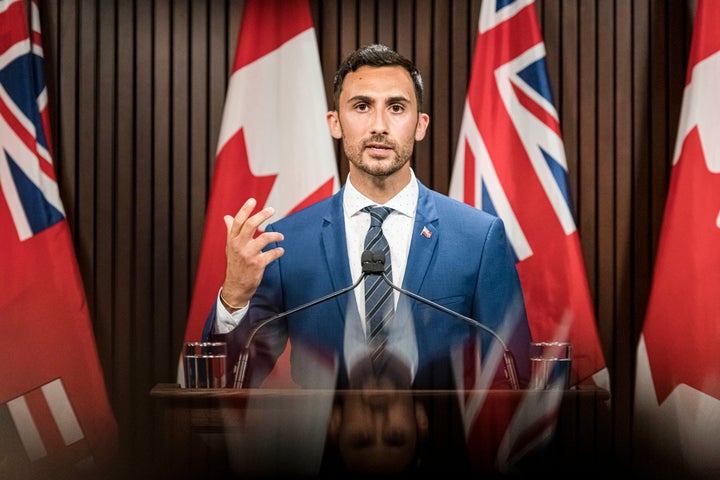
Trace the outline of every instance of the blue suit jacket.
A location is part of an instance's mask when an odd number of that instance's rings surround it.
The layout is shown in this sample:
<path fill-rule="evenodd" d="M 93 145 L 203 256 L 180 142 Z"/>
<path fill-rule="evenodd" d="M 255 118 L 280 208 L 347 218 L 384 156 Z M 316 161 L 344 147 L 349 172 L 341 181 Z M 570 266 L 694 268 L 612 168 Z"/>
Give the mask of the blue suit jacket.
<path fill-rule="evenodd" d="M 477 321 L 498 332 L 513 352 L 522 382 L 529 376 L 528 348 L 530 336 L 518 274 L 502 221 L 498 218 L 429 189 L 419 182 L 419 197 L 403 288 Z M 267 267 L 262 281 L 250 303 L 250 309 L 238 328 L 226 335 L 210 335 L 215 318 L 215 308 L 211 311 L 204 328 L 203 338 L 228 341 L 230 359 L 235 359 L 254 325 L 281 312 L 297 307 L 352 285 L 346 243 L 342 200 L 344 187 L 337 194 L 267 226 L 266 230 L 283 232 L 285 254 Z M 268 374 L 290 338 L 291 344 L 291 369 L 294 380 L 301 386 L 318 387 L 311 365 L 316 365 L 320 357 L 336 362 L 341 385 L 346 372 L 343 353 L 345 328 L 348 322 L 359 322 L 354 294 L 349 292 L 270 323 L 260 329 L 252 340 L 246 384 L 257 387 Z M 423 388 L 452 388 L 449 353 L 478 328 L 423 303 L 406 297 L 398 305 L 398 315 L 408 315 L 414 325 L 418 357 L 418 384 Z M 483 352 L 488 352 L 493 337 L 482 333 Z"/>

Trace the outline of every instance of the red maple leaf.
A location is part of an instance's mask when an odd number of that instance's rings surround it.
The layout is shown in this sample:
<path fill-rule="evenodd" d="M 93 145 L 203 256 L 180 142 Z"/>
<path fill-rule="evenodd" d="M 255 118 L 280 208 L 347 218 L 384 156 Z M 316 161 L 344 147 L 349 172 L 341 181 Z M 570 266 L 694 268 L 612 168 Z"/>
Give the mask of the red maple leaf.
<path fill-rule="evenodd" d="M 225 144 L 218 154 L 211 192 L 216 197 L 209 200 L 208 218 L 212 219 L 214 214 L 219 219 L 223 229 L 222 216 L 227 214 L 235 215 L 246 200 L 250 198 L 256 198 L 258 209 L 264 208 L 278 174 L 255 176 L 250 168 L 244 133 L 244 129 L 240 128 Z M 217 211 L 211 212 L 212 208 Z"/>
<path fill-rule="evenodd" d="M 673 168 L 651 294 L 643 332 L 658 403 L 662 403 L 677 385 L 683 383 L 720 400 L 720 355 L 716 352 L 720 341 L 720 229 L 718 222 L 720 207 L 720 174 L 713 174 L 708 170 L 698 128 L 694 127 L 686 136 L 678 162 Z"/>

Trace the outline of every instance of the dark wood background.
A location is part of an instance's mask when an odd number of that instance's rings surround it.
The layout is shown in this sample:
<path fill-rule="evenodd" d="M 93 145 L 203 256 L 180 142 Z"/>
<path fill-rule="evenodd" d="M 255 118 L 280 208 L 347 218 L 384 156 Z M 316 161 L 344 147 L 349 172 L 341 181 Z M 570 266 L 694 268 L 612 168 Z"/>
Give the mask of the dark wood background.
<path fill-rule="evenodd" d="M 149 392 L 159 382 L 174 382 L 199 255 L 205 211 L 229 69 L 233 60 L 243 1 L 226 0 L 43 0 L 41 14 L 54 144 L 61 194 L 72 230 L 108 391 L 120 426 L 123 445 L 139 455 L 147 452 L 154 411 Z M 612 451 L 618 463 L 632 457 L 631 433 L 635 354 L 650 287 L 682 97 L 695 0 L 539 0 L 536 5 L 545 41 L 550 79 L 560 117 L 579 232 L 601 340 L 612 382 Z M 328 95 L 332 75 L 341 57 L 362 44 L 382 41 L 414 59 L 425 76 L 431 125 L 429 135 L 417 148 L 413 168 L 427 186 L 447 193 L 472 57 L 481 0 L 310 0 Z M 348 168 L 339 156 L 340 178 L 344 179 Z"/>

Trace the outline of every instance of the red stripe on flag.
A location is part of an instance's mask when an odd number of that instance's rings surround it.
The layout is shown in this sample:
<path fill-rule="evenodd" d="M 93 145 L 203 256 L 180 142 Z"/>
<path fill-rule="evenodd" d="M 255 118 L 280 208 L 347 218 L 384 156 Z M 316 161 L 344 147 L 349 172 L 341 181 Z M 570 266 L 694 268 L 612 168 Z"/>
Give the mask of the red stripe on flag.
<path fill-rule="evenodd" d="M 35 426 L 49 455 L 62 450 L 65 446 L 58 426 L 51 412 L 46 399 L 41 389 L 38 388 L 27 393 L 24 397 L 35 424 Z"/>
<path fill-rule="evenodd" d="M 720 35 L 714 34 L 708 35 L 694 35 L 689 56 L 688 67 L 686 77 L 686 85 L 690 83 L 692 76 L 693 69 L 697 63 L 720 50 Z M 695 24 L 693 28 L 698 31 L 715 32 L 720 24 L 720 9 L 706 6 L 701 3 L 698 6 L 698 12 L 696 16 Z"/>
<path fill-rule="evenodd" d="M 523 90 L 519 88 L 513 82 L 512 86 L 515 94 L 518 100 L 523 107 L 540 120 L 559 136 L 561 136 L 560 126 L 558 120 L 550 114 L 547 110 L 543 108 L 534 100 L 529 97 Z"/>
<path fill-rule="evenodd" d="M 283 44 L 300 33 L 312 27 L 312 19 L 306 0 L 265 0 L 246 2 L 242 20 L 238 45 L 242 44 L 244 48 L 238 48 L 233 69 L 234 72 L 277 49 Z M 265 22 L 257 22 L 257 18 L 263 18 Z M 268 25 L 267 21 L 273 22 Z"/>
<path fill-rule="evenodd" d="M 292 214 L 325 198 L 333 194 L 334 184 L 334 178 L 329 178 L 325 183 L 321 185 L 318 189 L 309 196 L 302 201 L 288 213 L 288 215 Z"/>
<path fill-rule="evenodd" d="M 467 140 L 465 140 L 465 147 L 464 154 L 465 152 L 464 171 L 464 181 L 463 190 L 464 202 L 473 205 L 475 204 L 476 194 L 476 159 Z"/>
<path fill-rule="evenodd" d="M 25 1 L 18 1 L 11 4 L 4 12 L 0 13 L 0 25 L 3 25 L 0 29 L 0 55 L 5 53 L 9 48 L 22 41 L 27 41 L 29 36 L 25 5 Z"/>

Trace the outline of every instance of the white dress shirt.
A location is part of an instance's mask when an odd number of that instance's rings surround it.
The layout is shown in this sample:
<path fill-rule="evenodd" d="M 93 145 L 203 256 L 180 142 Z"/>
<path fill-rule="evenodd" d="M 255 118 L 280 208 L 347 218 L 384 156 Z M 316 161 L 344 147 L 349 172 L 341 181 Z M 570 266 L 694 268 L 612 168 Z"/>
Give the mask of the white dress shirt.
<path fill-rule="evenodd" d="M 409 184 L 394 197 L 383 205 L 393 209 L 383 223 L 383 232 L 389 244 L 392 267 L 392 280 L 394 285 L 401 286 L 403 281 L 406 266 L 418 197 L 418 186 L 413 172 Z M 364 247 L 365 238 L 370 225 L 370 214 L 361 210 L 366 207 L 377 205 L 354 188 L 348 175 L 343 200 L 347 246 L 351 275 L 354 283 L 362 273 L 361 257 Z M 361 319 L 365 317 L 364 285 L 361 283 L 354 291 Z M 399 292 L 394 289 L 394 302 L 397 307 Z"/>

